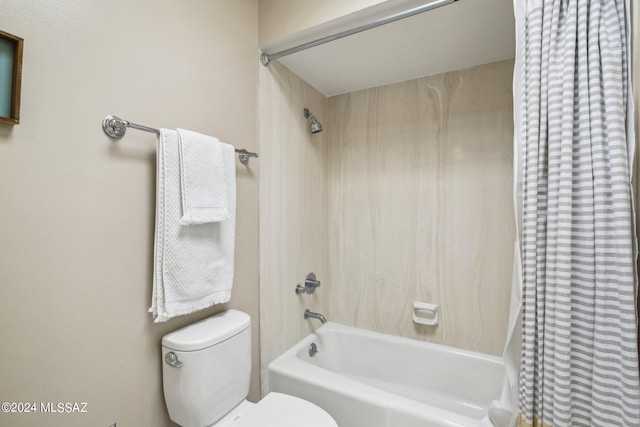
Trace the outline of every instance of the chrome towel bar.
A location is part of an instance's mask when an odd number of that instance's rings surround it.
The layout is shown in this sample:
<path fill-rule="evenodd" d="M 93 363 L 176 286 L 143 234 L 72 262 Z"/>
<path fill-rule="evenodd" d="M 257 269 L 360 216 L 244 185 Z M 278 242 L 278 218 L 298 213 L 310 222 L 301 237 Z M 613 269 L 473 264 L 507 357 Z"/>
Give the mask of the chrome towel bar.
<path fill-rule="evenodd" d="M 160 133 L 158 129 L 153 128 L 137 124 L 120 118 L 116 116 L 111 115 L 106 117 L 103 119 L 102 126 L 104 131 L 110 138 L 118 139 L 124 136 L 127 128 L 130 128 L 156 134 Z M 241 163 L 247 165 L 251 157 L 258 158 L 258 153 L 250 152 L 245 149 L 235 149 L 235 152 L 239 154 L 239 159 Z"/>

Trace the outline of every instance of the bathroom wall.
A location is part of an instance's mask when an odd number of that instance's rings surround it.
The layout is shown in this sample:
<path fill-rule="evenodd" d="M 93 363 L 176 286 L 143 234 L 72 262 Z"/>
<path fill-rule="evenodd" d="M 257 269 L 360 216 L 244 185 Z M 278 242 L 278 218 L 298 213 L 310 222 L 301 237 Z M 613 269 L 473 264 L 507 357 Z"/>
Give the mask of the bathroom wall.
<path fill-rule="evenodd" d="M 513 156 L 512 81 L 513 61 L 509 60 L 329 98 L 329 117 L 327 123 L 329 200 L 328 247 L 331 291 L 323 312 L 333 321 L 364 328 L 498 355 L 502 353 L 507 327 L 515 230 L 513 218 L 512 181 Z M 437 327 L 417 325 L 412 322 L 412 301 L 421 301 L 440 304 L 441 324 Z"/>
<path fill-rule="evenodd" d="M 237 162 L 238 204 L 235 286 L 230 304 L 155 325 L 147 311 L 151 300 L 155 182 L 155 135 L 132 130 L 117 144 L 102 133 L 101 122 L 105 115 L 115 114 L 138 123 L 158 127 L 184 127 L 218 136 L 222 140 L 257 152 L 257 0 L 196 0 L 185 2 L 154 0 L 91 2 L 75 0 L 0 0 L 0 29 L 25 38 L 21 122 L 18 126 L 0 125 L 0 335 L 2 354 L 0 369 L 0 402 L 87 402 L 86 414 L 0 414 L 0 426 L 56 425 L 105 427 L 115 421 L 120 426 L 171 426 L 162 397 L 160 341 L 163 334 L 230 306 L 248 312 L 253 318 L 254 369 L 250 398 L 259 398 L 258 169 L 261 160 L 252 160 L 248 168 Z"/>
<path fill-rule="evenodd" d="M 309 132 L 309 123 L 302 113 L 307 106 L 324 125 L 327 118 L 327 98 L 276 61 L 265 67 L 259 66 L 259 126 L 261 158 L 260 193 L 260 268 L 261 359 L 263 371 L 272 360 L 314 329 L 316 325 L 302 318 L 306 307 L 316 312 L 330 294 L 325 281 L 328 277 L 327 250 L 327 194 L 326 165 L 328 150 L 326 131 L 313 135 Z M 295 284 L 302 283 L 309 272 L 314 272 L 322 283 L 319 291 L 311 295 L 295 295 Z"/>

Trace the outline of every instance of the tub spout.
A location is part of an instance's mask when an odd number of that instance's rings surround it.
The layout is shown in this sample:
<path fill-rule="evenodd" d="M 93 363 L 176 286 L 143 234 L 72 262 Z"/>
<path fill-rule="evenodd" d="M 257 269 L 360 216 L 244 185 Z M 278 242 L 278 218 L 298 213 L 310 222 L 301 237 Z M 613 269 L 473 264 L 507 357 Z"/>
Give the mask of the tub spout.
<path fill-rule="evenodd" d="M 308 309 L 306 309 L 304 313 L 304 319 L 312 318 L 320 320 L 323 325 L 326 321 L 327 321 L 325 317 L 321 314 L 313 312 L 312 312 Z"/>

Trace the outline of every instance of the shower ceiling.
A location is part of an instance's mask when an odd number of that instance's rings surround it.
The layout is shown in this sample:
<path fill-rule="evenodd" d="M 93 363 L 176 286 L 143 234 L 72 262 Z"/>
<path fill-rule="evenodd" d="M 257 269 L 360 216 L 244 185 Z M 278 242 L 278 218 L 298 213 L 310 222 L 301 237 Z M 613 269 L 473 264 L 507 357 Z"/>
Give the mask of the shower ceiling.
<path fill-rule="evenodd" d="M 515 27 L 512 0 L 459 0 L 454 3 L 439 8 L 278 59 L 283 64 L 326 96 L 331 96 L 358 90 L 498 61 L 513 58 L 515 54 Z M 325 36 L 429 2 L 422 0 L 389 0 L 350 15 L 320 25 L 277 42 L 262 47 L 263 52 L 272 53 Z"/>

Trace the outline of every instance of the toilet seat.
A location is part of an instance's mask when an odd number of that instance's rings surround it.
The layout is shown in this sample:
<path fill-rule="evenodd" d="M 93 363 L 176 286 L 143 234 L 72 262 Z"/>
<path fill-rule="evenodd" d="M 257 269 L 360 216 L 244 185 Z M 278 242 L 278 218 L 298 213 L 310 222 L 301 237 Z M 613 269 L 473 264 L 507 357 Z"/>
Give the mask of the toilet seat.
<path fill-rule="evenodd" d="M 230 427 L 298 427 L 302 426 L 309 427 L 339 427 L 334 419 L 324 410 L 312 403 L 296 397 L 275 392 L 271 392 L 260 401 L 248 410 L 234 422 L 230 424 Z"/>

